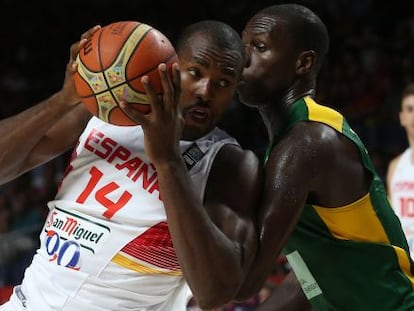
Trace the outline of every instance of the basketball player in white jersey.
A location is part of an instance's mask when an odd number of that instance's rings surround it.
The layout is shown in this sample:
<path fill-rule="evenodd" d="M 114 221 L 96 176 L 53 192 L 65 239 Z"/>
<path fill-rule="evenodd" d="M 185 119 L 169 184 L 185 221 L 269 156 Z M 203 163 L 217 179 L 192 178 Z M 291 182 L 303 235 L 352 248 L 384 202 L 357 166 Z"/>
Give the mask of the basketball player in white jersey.
<path fill-rule="evenodd" d="M 0 310 L 159 310 L 185 310 L 191 293 L 184 280 L 188 278 L 189 286 L 198 294 L 194 297 L 202 307 L 211 307 L 226 303 L 234 296 L 255 254 L 256 236 L 253 220 L 253 208 L 259 197 L 261 172 L 257 158 L 252 152 L 242 150 L 235 140 L 214 126 L 230 104 L 244 66 L 244 47 L 238 35 L 231 27 L 219 22 L 207 21 L 192 25 L 185 31 L 177 49 L 180 61 L 180 73 L 175 69 L 175 86 L 181 81 L 180 106 L 185 124 L 183 129 L 171 100 L 175 97 L 165 75 L 165 67 L 161 64 L 160 69 L 166 91 L 172 91 L 165 96 L 165 105 L 157 106 L 155 94 L 150 94 L 154 110 L 141 122 L 143 126 L 122 127 L 110 125 L 92 117 L 80 137 L 55 199 L 48 204 L 50 211 L 40 236 L 41 245 L 26 272 L 22 284 L 16 287 L 10 300 Z M 59 154 L 62 145 L 73 146 L 72 136 L 83 131 L 59 122 L 46 136 L 48 144 L 38 144 L 37 152 L 44 155 Z M 186 227 L 197 228 L 204 238 L 200 244 L 186 237 Z M 191 213 L 195 217 L 188 223 L 180 223 L 182 213 Z M 222 235 L 219 245 L 211 235 Z M 205 221 L 203 217 L 211 217 L 215 223 Z M 182 271 L 180 265 L 184 260 L 186 269 Z M 178 259 L 173 246 L 180 250 Z M 143 127 L 147 136 L 144 141 Z M 176 137 L 183 137 L 179 143 Z M 173 242 L 169 230 L 174 236 Z"/>
<path fill-rule="evenodd" d="M 402 92 L 401 107 L 399 115 L 401 126 L 405 129 L 409 146 L 406 150 L 392 160 L 389 164 L 387 174 L 387 183 L 388 193 L 391 199 L 392 206 L 401 222 L 409 245 L 411 257 L 414 259 L 414 154 L 413 150 L 414 144 L 414 84 L 408 84 Z"/>

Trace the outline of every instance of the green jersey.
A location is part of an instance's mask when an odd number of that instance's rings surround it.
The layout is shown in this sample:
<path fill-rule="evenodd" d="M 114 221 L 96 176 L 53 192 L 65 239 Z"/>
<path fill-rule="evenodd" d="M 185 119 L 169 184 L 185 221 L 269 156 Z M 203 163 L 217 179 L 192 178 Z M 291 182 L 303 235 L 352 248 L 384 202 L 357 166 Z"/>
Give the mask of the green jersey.
<path fill-rule="evenodd" d="M 365 167 L 371 172 L 373 177 L 368 193 L 357 201 L 345 206 L 334 208 L 306 204 L 299 220 L 285 248 L 286 255 L 307 297 L 312 304 L 313 310 L 390 311 L 414 310 L 413 272 L 414 264 L 410 258 L 407 243 L 398 218 L 394 213 L 389 203 L 382 180 L 379 177 L 361 140 L 348 124 L 342 115 L 334 110 L 318 104 L 310 96 L 299 100 L 292 105 L 286 127 L 282 134 L 299 122 L 318 122 L 326 124 L 347 137 L 358 147 Z M 274 145 L 269 148 L 269 152 Z"/>

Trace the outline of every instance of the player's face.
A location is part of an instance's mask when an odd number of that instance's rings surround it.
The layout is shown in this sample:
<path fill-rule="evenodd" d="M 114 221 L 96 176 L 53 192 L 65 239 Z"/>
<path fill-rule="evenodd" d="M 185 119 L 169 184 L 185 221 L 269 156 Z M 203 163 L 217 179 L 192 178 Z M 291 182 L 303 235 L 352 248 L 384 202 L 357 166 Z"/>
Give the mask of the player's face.
<path fill-rule="evenodd" d="M 208 38 L 199 35 L 195 35 L 190 38 L 186 47 L 179 53 L 179 57 L 181 77 L 181 92 L 180 103 L 183 113 L 185 124 L 183 139 L 190 140 L 196 139 L 208 133 L 217 123 L 220 120 L 230 104 L 238 84 L 243 64 L 239 53 L 235 51 L 220 49 L 209 42 Z"/>
<path fill-rule="evenodd" d="M 407 134 L 413 137 L 414 137 L 414 95 L 410 95 L 403 98 L 401 107 L 400 116 L 400 122 L 407 132 Z"/>
<path fill-rule="evenodd" d="M 242 38 L 246 48 L 247 60 L 243 73 L 242 81 L 238 90 L 240 99 L 244 104 L 255 106 L 269 103 L 277 100 L 288 92 L 288 90 L 293 84 L 295 77 L 295 68 L 297 53 L 292 47 L 291 41 L 286 30 L 286 22 L 277 18 L 264 15 L 255 15 L 247 24 L 242 34 Z"/>

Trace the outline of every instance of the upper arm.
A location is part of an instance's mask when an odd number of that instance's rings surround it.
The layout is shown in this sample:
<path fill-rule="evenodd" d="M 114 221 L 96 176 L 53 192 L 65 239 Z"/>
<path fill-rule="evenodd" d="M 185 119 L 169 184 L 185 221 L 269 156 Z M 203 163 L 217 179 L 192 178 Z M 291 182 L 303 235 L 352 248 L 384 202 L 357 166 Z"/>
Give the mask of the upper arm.
<path fill-rule="evenodd" d="M 316 168 L 320 160 L 315 142 L 305 136 L 301 130 L 294 129 L 274 147 L 265 168 L 264 188 L 261 206 L 258 215 L 260 245 L 251 271 L 240 294 L 245 297 L 257 291 L 271 271 L 287 240 L 297 223 L 309 195 L 317 181 L 319 172 Z"/>
<path fill-rule="evenodd" d="M 275 147 L 270 156 L 265 171 L 265 180 L 263 196 L 261 207 L 259 213 L 259 218 L 261 245 L 259 257 L 266 261 L 266 266 L 271 267 L 280 253 L 290 234 L 294 228 L 300 215 L 319 172 L 316 170 L 317 154 L 308 148 L 311 143 L 292 135 L 282 141 Z"/>
<path fill-rule="evenodd" d="M 263 171 L 258 159 L 252 151 L 243 150 L 239 147 L 232 145 L 227 145 L 222 147 L 217 156 L 209 175 L 205 196 L 205 206 L 209 215 L 216 226 L 220 228 L 223 233 L 231 239 L 238 242 L 242 245 L 245 262 L 246 266 L 252 261 L 255 251 L 257 236 L 255 224 L 255 212 L 259 205 L 260 195 L 262 188 Z"/>
<path fill-rule="evenodd" d="M 56 124 L 51 127 L 36 146 L 33 148 L 24 164 L 24 170 L 29 170 L 35 166 L 45 163 L 65 152 L 76 145 L 78 139 L 91 115 L 85 108 L 84 105 L 77 105 L 69 112 L 57 120 Z"/>

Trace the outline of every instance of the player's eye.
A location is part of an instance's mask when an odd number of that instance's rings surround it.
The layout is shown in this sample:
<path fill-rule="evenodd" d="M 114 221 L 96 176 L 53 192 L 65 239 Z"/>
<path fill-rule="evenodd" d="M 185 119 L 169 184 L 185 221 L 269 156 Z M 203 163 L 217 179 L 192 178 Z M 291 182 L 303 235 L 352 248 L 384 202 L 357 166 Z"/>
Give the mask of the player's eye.
<path fill-rule="evenodd" d="M 200 74 L 199 70 L 198 70 L 195 68 L 190 68 L 189 67 L 188 72 L 191 76 L 196 77 L 196 78 L 200 76 Z"/>
<path fill-rule="evenodd" d="M 230 82 L 226 80 L 222 79 L 224 80 L 219 80 L 218 83 L 217 83 L 220 88 L 227 88 L 225 87 L 229 86 Z"/>
<path fill-rule="evenodd" d="M 265 45 L 265 44 L 258 42 L 260 43 L 255 43 L 253 47 L 255 50 L 261 53 L 267 50 L 266 46 Z"/>

